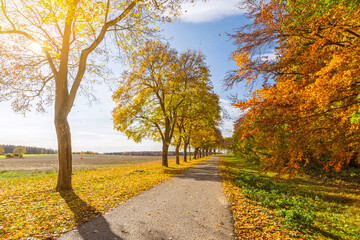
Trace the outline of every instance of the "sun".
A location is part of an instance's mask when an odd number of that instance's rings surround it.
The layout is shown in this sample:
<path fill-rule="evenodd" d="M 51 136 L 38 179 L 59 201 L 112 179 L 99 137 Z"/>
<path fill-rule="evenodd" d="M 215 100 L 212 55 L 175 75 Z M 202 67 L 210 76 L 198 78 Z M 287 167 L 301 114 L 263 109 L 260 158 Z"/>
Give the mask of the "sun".
<path fill-rule="evenodd" d="M 34 53 L 37 54 L 42 54 L 43 52 L 42 46 L 38 43 L 34 42 L 32 42 L 29 47 L 29 50 Z"/>

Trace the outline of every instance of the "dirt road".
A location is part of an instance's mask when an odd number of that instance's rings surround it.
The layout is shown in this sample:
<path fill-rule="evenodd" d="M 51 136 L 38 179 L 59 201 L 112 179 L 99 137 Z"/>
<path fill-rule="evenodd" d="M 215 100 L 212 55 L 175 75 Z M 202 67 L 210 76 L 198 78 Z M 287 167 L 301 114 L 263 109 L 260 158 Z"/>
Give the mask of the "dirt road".
<path fill-rule="evenodd" d="M 160 240 L 206 240 L 217 239 L 225 240 L 235 239 L 233 231 L 232 216 L 228 203 L 224 194 L 218 168 L 219 161 L 218 157 L 213 157 L 202 163 L 166 182 L 155 187 L 144 193 L 137 196 L 109 212 L 79 227 L 77 230 L 69 232 L 60 237 L 61 240 L 80 239 L 93 240 L 112 239 L 139 240 L 143 239 L 149 240 L 153 239 Z"/>

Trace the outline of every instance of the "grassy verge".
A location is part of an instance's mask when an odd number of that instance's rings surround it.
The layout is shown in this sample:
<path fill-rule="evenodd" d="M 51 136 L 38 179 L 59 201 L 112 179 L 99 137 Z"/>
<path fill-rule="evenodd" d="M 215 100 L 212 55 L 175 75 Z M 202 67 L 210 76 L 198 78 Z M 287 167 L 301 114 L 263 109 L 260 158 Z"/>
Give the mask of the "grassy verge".
<path fill-rule="evenodd" d="M 60 193 L 54 191 L 57 179 L 56 172 L 43 173 L 34 175 L 13 176 L 3 176 L 0 180 L 1 187 L 0 192 L 0 239 L 25 239 L 29 238 L 44 239 L 52 239 L 82 223 L 91 219 L 111 209 L 136 195 L 165 181 L 191 167 L 207 159 L 208 158 L 204 158 L 176 165 L 174 161 L 170 161 L 169 168 L 165 168 L 161 166 L 161 162 L 154 162 L 138 164 L 123 167 L 80 171 L 73 173 L 73 192 L 64 192 Z"/>
<path fill-rule="evenodd" d="M 299 176 L 293 179 L 282 179 L 275 181 L 273 172 L 259 172 L 259 167 L 243 159 L 238 159 L 232 156 L 223 156 L 221 160 L 220 168 L 224 181 L 225 192 L 232 206 L 235 222 L 235 227 L 239 238 L 253 236 L 258 239 L 360 239 L 360 184 L 356 182 L 350 182 L 337 177 L 333 173 L 331 178 L 321 175 L 307 175 Z M 351 176 L 360 178 L 360 171 L 351 170 Z"/>

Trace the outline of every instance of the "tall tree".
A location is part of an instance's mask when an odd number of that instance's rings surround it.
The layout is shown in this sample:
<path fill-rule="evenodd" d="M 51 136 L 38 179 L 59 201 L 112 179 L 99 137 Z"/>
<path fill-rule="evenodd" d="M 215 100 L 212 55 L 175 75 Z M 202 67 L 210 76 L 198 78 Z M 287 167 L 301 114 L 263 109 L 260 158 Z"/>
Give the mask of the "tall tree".
<path fill-rule="evenodd" d="M 200 51 L 196 51 L 188 50 L 180 55 L 179 58 L 180 62 L 178 78 L 182 79 L 187 82 L 191 81 L 195 84 L 188 85 L 186 100 L 180 107 L 178 113 L 178 119 L 176 125 L 176 129 L 177 139 L 181 139 L 182 146 L 184 151 L 183 158 L 186 163 L 187 160 L 187 151 L 190 144 L 191 136 L 194 124 L 196 121 L 200 121 L 201 118 L 217 118 L 211 115 L 217 115 L 216 111 L 218 108 L 218 96 L 212 92 L 212 85 L 209 78 L 209 70 L 205 63 L 205 58 Z M 213 123 L 218 124 L 215 120 Z M 203 113 L 206 112 L 206 115 Z"/>
<path fill-rule="evenodd" d="M 1 0 L 0 13 L 0 39 L 1 43 L 0 60 L 0 82 L 1 100 L 13 99 L 12 106 L 15 111 L 23 112 L 31 108 L 31 102 L 37 99 L 37 108 L 42 110 L 45 103 L 55 102 L 55 114 L 54 119 L 58 142 L 59 164 L 59 172 L 56 190 L 72 190 L 71 177 L 72 170 L 71 141 L 70 128 L 67 120 L 84 77 L 93 75 L 101 77 L 103 68 L 95 55 L 108 56 L 110 52 L 103 43 L 105 36 L 109 36 L 108 40 L 115 43 L 126 52 L 131 51 L 133 44 L 137 44 L 141 38 L 152 35 L 156 32 L 155 21 L 170 21 L 169 16 L 177 16 L 181 1 L 175 0 L 107 0 L 98 1 L 76 0 L 20 0 L 16 1 L 6 0 Z"/>
<path fill-rule="evenodd" d="M 187 97 L 192 88 L 194 88 L 201 79 L 197 78 L 185 78 L 181 77 L 180 61 L 176 51 L 170 48 L 168 44 L 164 44 L 158 41 L 150 41 L 142 48 L 133 54 L 131 67 L 131 71 L 124 73 L 118 90 L 114 93 L 113 98 L 117 105 L 113 112 L 113 116 L 115 128 L 120 131 L 125 133 L 128 137 L 138 142 L 145 138 L 149 138 L 162 141 L 163 145 L 163 150 L 162 165 L 168 167 L 168 149 L 172 140 L 179 114 L 179 110 L 183 104 L 187 101 Z M 207 72 L 207 68 L 201 70 Z"/>

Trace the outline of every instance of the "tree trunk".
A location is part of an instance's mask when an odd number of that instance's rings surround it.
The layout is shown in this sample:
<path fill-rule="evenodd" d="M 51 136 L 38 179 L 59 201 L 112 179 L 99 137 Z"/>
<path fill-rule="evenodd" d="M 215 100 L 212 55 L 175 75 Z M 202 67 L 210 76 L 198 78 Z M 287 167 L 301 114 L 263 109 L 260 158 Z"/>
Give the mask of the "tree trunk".
<path fill-rule="evenodd" d="M 200 158 L 202 158 L 203 157 L 202 150 L 200 147 L 199 152 Z"/>
<path fill-rule="evenodd" d="M 209 156 L 209 150 L 208 149 L 204 150 L 206 151 L 206 156 Z"/>
<path fill-rule="evenodd" d="M 183 158 L 184 162 L 187 162 L 187 143 L 188 142 L 184 141 L 184 152 L 183 150 L 184 155 Z"/>
<path fill-rule="evenodd" d="M 191 162 L 191 145 L 189 143 L 189 159 Z"/>
<path fill-rule="evenodd" d="M 355 152 L 350 159 L 348 165 L 348 167 L 355 168 L 359 168 L 359 164 L 358 166 L 357 161 L 359 153 L 357 152 Z"/>
<path fill-rule="evenodd" d="M 71 137 L 70 128 L 66 117 L 62 118 L 55 116 L 55 126 L 57 135 L 58 145 L 59 170 L 58 175 L 58 179 L 56 189 L 56 191 L 65 191 L 72 190 L 72 185 L 71 181 L 72 175 L 72 156 L 71 141 Z"/>
<path fill-rule="evenodd" d="M 194 151 L 194 159 L 197 159 L 198 149 L 200 148 L 195 148 Z"/>
<path fill-rule="evenodd" d="M 167 167 L 168 167 L 168 151 L 169 145 L 166 140 L 164 141 L 163 141 L 162 162 L 162 166 Z"/>
<path fill-rule="evenodd" d="M 180 164 L 180 162 L 179 157 L 180 159 L 179 154 L 180 144 L 178 144 L 177 143 L 175 152 L 176 154 L 176 164 Z"/>

